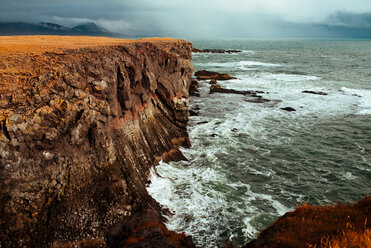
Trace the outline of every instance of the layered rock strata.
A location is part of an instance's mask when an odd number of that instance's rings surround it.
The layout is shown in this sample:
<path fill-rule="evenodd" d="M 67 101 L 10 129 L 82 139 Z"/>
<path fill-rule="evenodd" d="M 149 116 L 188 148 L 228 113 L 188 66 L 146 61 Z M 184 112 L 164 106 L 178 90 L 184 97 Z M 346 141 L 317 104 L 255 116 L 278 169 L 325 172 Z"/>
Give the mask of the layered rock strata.
<path fill-rule="evenodd" d="M 104 247 L 107 239 L 124 221 L 140 212 L 154 211 L 157 217 L 161 210 L 157 202 L 148 195 L 145 185 L 152 167 L 161 160 L 176 160 L 183 159 L 179 146 L 189 147 L 190 143 L 186 129 L 188 118 L 188 91 L 193 70 L 192 64 L 191 43 L 170 39 L 149 39 L 134 41 L 104 38 L 78 37 L 29 36 L 25 37 L 0 37 L 0 45 L 0 212 L 0 247 L 38 247 L 71 245 L 91 242 Z M 125 244 L 130 237 L 119 235 L 122 240 L 118 243 Z"/>

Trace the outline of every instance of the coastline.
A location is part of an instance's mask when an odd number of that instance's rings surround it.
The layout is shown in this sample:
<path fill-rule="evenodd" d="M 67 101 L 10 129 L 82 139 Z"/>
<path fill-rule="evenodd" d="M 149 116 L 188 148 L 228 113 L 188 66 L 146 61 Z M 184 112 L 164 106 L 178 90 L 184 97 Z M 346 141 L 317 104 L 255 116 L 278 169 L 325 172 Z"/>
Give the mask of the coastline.
<path fill-rule="evenodd" d="M 191 61 L 191 43 L 170 39 L 146 39 L 137 41 L 92 37 L 29 36 L 24 37 L 1 37 L 0 92 L 1 96 L 0 107 L 1 132 L 0 141 L 1 155 L 0 182 L 2 189 L 1 196 L 1 246 L 14 247 L 59 247 L 89 244 L 103 247 L 113 243 L 138 245 L 156 241 L 158 245 L 167 246 L 175 242 L 178 247 L 193 247 L 192 240 L 184 235 L 168 231 L 164 225 L 160 205 L 148 195 L 145 186 L 150 170 L 160 160 L 183 159 L 179 146 L 190 146 L 186 128 L 188 117 L 188 89 L 193 69 Z"/>
<path fill-rule="evenodd" d="M 167 230 L 162 208 L 147 192 L 146 185 L 150 171 L 160 161 L 177 161 L 185 158 L 179 148 L 191 146 L 187 131 L 188 115 L 188 93 L 193 73 L 191 43 L 170 39 L 146 39 L 134 41 L 117 39 L 84 37 L 29 36 L 0 38 L 0 131 L 0 185 L 4 190 L 1 194 L 1 228 L 0 245 L 15 247 L 49 246 L 56 247 L 117 247 L 144 247 L 149 244 L 156 246 L 194 247 L 190 237 Z M 305 212 L 309 216 L 317 211 L 326 211 L 325 216 L 312 220 L 323 222 L 332 213 L 338 213 L 337 207 L 310 207 L 305 205 L 279 219 L 276 224 L 262 232 L 261 236 L 246 247 L 282 247 L 283 243 L 274 243 L 274 239 L 288 228 L 290 236 L 303 223 L 292 218 L 304 218 L 299 213 Z M 350 223 L 355 230 L 370 229 L 370 222 L 364 222 L 364 216 L 356 212 L 357 223 L 352 223 L 347 217 L 349 208 L 357 208 L 370 219 L 370 196 L 351 207 L 339 206 L 346 210 L 339 215 L 344 221 L 335 224 L 344 227 Z M 311 239 L 310 231 L 303 230 L 304 236 Z M 334 224 L 337 234 L 341 230 Z M 54 43 L 63 38 L 60 44 Z M 313 227 L 305 225 L 313 231 Z"/>

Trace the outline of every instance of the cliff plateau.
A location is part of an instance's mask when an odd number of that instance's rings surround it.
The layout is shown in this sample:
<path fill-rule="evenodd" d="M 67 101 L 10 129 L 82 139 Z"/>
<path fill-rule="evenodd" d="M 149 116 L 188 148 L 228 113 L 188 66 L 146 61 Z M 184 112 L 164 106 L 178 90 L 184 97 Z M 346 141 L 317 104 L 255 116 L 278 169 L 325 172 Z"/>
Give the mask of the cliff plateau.
<path fill-rule="evenodd" d="M 166 161 L 184 159 L 179 146 L 190 147 L 186 126 L 188 119 L 188 91 L 193 73 L 191 44 L 182 40 L 162 39 L 127 40 L 91 37 L 26 36 L 22 37 L 0 37 L 0 231 L 0 247 L 153 247 L 193 247 L 192 241 L 183 234 L 175 234 L 164 227 L 159 204 L 148 195 L 145 186 L 151 168 L 162 159 Z"/>

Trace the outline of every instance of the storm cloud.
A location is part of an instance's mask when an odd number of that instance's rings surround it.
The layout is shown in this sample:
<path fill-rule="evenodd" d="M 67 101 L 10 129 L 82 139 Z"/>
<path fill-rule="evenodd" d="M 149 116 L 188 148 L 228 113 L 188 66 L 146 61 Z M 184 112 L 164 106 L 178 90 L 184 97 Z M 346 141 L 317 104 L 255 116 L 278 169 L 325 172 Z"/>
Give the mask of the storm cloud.
<path fill-rule="evenodd" d="M 92 0 L 0 0 L 0 22 L 18 21 L 27 22 L 51 22 L 71 27 L 83 22 L 93 22 L 113 32 L 118 32 L 133 35 L 154 35 L 233 36 L 249 37 L 260 36 L 271 33 L 273 34 L 283 32 L 294 24 L 322 24 L 364 27 L 370 27 L 371 1 L 367 0 L 273 0 L 190 0 L 186 1 L 174 0 L 107 0 L 103 1 Z"/>

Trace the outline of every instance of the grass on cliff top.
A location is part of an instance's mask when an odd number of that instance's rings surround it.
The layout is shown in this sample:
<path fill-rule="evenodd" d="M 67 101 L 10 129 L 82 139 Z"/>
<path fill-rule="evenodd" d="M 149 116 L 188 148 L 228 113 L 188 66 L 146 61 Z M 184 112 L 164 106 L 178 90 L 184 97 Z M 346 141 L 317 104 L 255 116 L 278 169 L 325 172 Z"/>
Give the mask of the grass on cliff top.
<path fill-rule="evenodd" d="M 287 213 L 259 235 L 258 239 L 264 240 L 265 245 L 257 247 L 264 247 L 321 248 L 356 247 L 371 247 L 371 195 L 361 201 L 353 205 L 349 205 L 339 204 L 331 206 L 310 206 L 305 204 L 297 208 L 295 211 Z"/>
<path fill-rule="evenodd" d="M 333 239 L 324 238 L 323 242 L 321 244 L 321 248 L 346 248 L 344 247 L 351 248 L 370 248 L 371 246 L 371 231 L 370 229 L 366 229 L 366 230 L 362 232 L 358 232 L 350 230 L 344 232 L 340 235 L 338 237 L 334 237 Z"/>
<path fill-rule="evenodd" d="M 67 36 L 38 35 L 34 36 L 0 36 L 0 54 L 19 53 L 29 53 L 36 54 L 46 52 L 57 52 L 62 51 L 66 49 L 74 49 L 90 47 L 94 47 L 116 45 L 127 44 L 141 42 L 149 42 L 153 43 L 162 42 L 172 42 L 170 43 L 185 42 L 182 40 L 178 40 L 170 38 L 148 38 L 136 40 L 130 39 L 124 39 L 103 37 L 83 36 Z"/>

